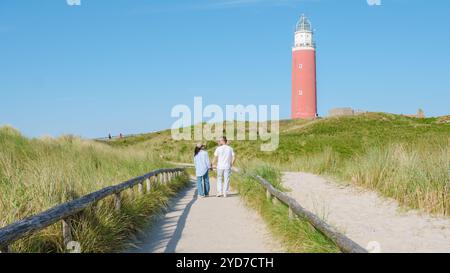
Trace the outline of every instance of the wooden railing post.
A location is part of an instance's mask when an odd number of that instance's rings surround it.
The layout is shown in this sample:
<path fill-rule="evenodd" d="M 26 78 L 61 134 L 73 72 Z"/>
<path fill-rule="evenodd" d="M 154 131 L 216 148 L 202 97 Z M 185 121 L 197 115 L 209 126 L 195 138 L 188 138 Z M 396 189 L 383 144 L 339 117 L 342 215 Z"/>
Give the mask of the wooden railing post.
<path fill-rule="evenodd" d="M 62 220 L 62 231 L 64 247 L 66 247 L 67 246 L 69 242 L 73 241 L 73 238 L 71 230 L 70 218 L 66 218 Z"/>
<path fill-rule="evenodd" d="M 295 219 L 295 215 L 291 207 L 289 205 L 288 212 L 290 221 L 291 220 Z"/>
<path fill-rule="evenodd" d="M 145 182 L 146 182 L 146 193 L 150 193 L 151 189 L 151 182 L 150 178 L 147 178 Z"/>
<path fill-rule="evenodd" d="M 266 196 L 267 200 L 271 200 L 272 198 L 272 196 L 269 190 L 267 188 L 266 190 Z"/>
<path fill-rule="evenodd" d="M 280 202 L 278 198 L 277 197 L 273 197 L 272 199 L 272 203 L 275 205 L 278 205 Z"/>
<path fill-rule="evenodd" d="M 120 211 L 121 207 L 121 194 L 119 193 L 115 193 L 114 196 L 114 203 L 115 209 L 116 211 Z"/>
<path fill-rule="evenodd" d="M 143 193 L 143 183 L 142 182 L 138 184 L 138 191 L 139 195 L 143 195 L 144 191 Z"/>

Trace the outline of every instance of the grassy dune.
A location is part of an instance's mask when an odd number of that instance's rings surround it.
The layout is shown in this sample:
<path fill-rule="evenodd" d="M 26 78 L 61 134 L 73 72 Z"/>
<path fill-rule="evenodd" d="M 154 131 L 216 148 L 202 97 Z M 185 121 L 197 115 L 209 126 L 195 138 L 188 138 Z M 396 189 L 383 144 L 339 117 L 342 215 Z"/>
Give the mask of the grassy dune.
<path fill-rule="evenodd" d="M 261 152 L 261 141 L 231 141 L 237 153 L 239 164 L 250 171 L 261 172 L 275 184 L 279 183 L 279 173 L 274 170 L 303 171 L 330 176 L 345 183 L 351 183 L 375 190 L 385 196 L 394 198 L 407 208 L 415 208 L 427 212 L 446 215 L 450 215 L 450 151 L 449 147 L 450 125 L 448 117 L 421 119 L 382 113 L 369 113 L 361 116 L 333 118 L 310 121 L 298 120 L 281 121 L 280 126 L 280 146 L 275 152 Z M 107 143 L 87 141 L 68 136 L 55 139 L 27 139 L 11 127 L 0 128 L 0 227 L 82 195 L 164 166 L 166 161 L 191 162 L 195 141 L 172 141 L 170 130 L 115 140 Z M 111 200 L 107 199 L 75 218 L 75 239 L 80 241 L 84 252 L 107 252 L 120 250 L 129 237 L 143 226 L 147 215 L 157 212 L 178 189 L 184 185 L 186 179 L 180 179 L 169 187 L 164 186 L 156 187 L 151 194 L 140 197 L 130 191 L 125 195 L 124 208 L 119 214 L 114 212 Z M 248 205 L 259 211 L 277 236 L 282 239 L 289 251 L 324 252 L 336 252 L 336 248 L 303 221 L 287 221 L 286 207 L 270 205 L 264 198 L 264 193 L 257 183 L 247 176 L 237 178 L 237 186 Z M 55 225 L 42 232 L 20 241 L 13 246 L 15 251 L 30 251 L 41 252 L 64 251 L 60 225 Z M 210 140 L 208 146 L 211 152 L 217 143 Z M 267 166 L 271 168 L 250 166 Z"/>
<path fill-rule="evenodd" d="M 104 144 L 92 142 L 69 136 L 53 139 L 27 139 L 17 131 L 9 127 L 2 127 L 0 133 L 0 226 L 4 226 L 64 202 L 111 185 L 116 184 L 165 165 L 151 153 L 130 147 L 126 148 L 113 148 Z M 169 186 L 159 186 L 154 188 L 150 194 L 140 197 L 131 191 L 125 193 L 123 210 L 119 213 L 114 212 L 112 200 L 108 198 L 100 202 L 94 207 L 77 216 L 74 222 L 75 230 L 74 238 L 79 241 L 84 252 L 109 252 L 119 250 L 130 236 L 145 224 L 147 216 L 156 212 L 167 203 L 169 197 L 175 193 L 187 180 L 185 176 Z M 12 250 L 22 252 L 61 252 L 65 249 L 63 245 L 60 224 L 56 224 L 41 232 L 14 244 Z"/>
<path fill-rule="evenodd" d="M 282 170 L 297 171 L 305 171 L 333 177 L 338 180 L 363 186 L 377 191 L 386 196 L 395 198 L 405 207 L 419 209 L 426 212 L 450 215 L 450 184 L 449 171 L 450 161 L 449 151 L 450 125 L 448 117 L 419 119 L 399 115 L 380 113 L 368 113 L 363 115 L 347 117 L 331 118 L 310 121 L 298 120 L 280 121 L 280 146 L 275 152 L 264 152 L 260 150 L 261 141 L 233 141 L 231 145 L 236 149 L 240 163 L 254 162 L 262 164 L 267 163 Z M 131 146 L 145 148 L 152 147 L 167 160 L 178 161 L 191 161 L 191 154 L 194 141 L 171 141 L 170 130 L 111 142 L 112 146 L 118 147 Z M 216 144 L 210 141 L 207 146 L 212 149 Z"/>

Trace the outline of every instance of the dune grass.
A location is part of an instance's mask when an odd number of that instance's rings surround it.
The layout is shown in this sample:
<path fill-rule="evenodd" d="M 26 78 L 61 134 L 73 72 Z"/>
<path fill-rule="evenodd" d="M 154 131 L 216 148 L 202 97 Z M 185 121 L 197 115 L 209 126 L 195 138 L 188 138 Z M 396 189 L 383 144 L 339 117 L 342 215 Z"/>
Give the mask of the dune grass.
<path fill-rule="evenodd" d="M 305 220 L 300 218 L 294 219 L 289 219 L 289 214 L 287 206 L 281 203 L 274 205 L 271 201 L 267 200 L 264 187 L 257 181 L 252 176 L 256 174 L 268 180 L 276 188 L 282 191 L 286 191 L 281 184 L 281 173 L 274 168 L 267 165 L 260 165 L 257 167 L 245 167 L 245 174 L 234 176 L 233 183 L 248 206 L 256 210 L 263 218 L 268 225 L 273 235 L 280 241 L 287 252 L 298 253 L 335 253 L 339 252 L 338 247 L 331 241 L 313 227 Z"/>
<path fill-rule="evenodd" d="M 251 163 L 260 166 L 270 165 L 270 168 L 253 168 L 279 187 L 279 176 L 271 168 L 286 171 L 305 171 L 333 177 L 337 180 L 362 186 L 376 191 L 385 196 L 394 198 L 406 207 L 443 215 L 450 215 L 450 151 L 449 147 L 450 131 L 448 117 L 420 119 L 381 113 L 370 113 L 358 116 L 321 119 L 312 121 L 290 120 L 280 122 L 280 146 L 275 152 L 264 152 L 260 151 L 261 141 L 230 141 L 237 154 L 239 164 L 245 166 Z M 10 127 L 0 128 L 0 227 L 79 196 L 165 166 L 166 161 L 191 162 L 195 141 L 173 141 L 169 130 L 106 142 L 92 142 L 69 136 L 52 139 L 27 139 Z M 124 208 L 120 214 L 114 213 L 111 200 L 107 199 L 77 217 L 74 221 L 76 239 L 80 241 L 84 252 L 108 252 L 120 250 L 128 237 L 140 229 L 146 216 L 155 213 L 187 179 L 181 179 L 167 187 L 159 187 L 153 192 L 141 198 L 130 192 L 125 195 Z M 264 192 L 257 182 L 248 177 L 237 178 L 239 189 L 247 203 L 259 211 L 291 252 L 336 252 L 335 248 L 309 225 L 301 221 L 288 221 L 287 210 L 283 205 L 274 206 L 265 200 Z M 55 224 L 42 232 L 20 241 L 13 246 L 14 250 L 26 252 L 60 252 L 65 250 L 61 240 L 61 227 Z M 207 141 L 211 153 L 216 145 L 214 141 Z"/>
<path fill-rule="evenodd" d="M 416 209 L 420 209 L 427 212 L 445 215 L 450 215 L 450 163 L 448 155 L 448 145 L 444 144 L 437 144 L 434 146 L 428 142 L 425 144 L 420 142 L 413 144 L 393 144 L 384 149 L 378 147 L 370 149 L 364 156 L 357 156 L 345 166 L 342 176 L 356 184 L 372 189 L 377 190 L 385 196 L 394 198 L 401 204 L 408 207 Z"/>
<path fill-rule="evenodd" d="M 312 121 L 300 120 L 286 120 L 280 122 L 280 144 L 277 150 L 272 152 L 264 152 L 260 150 L 262 141 L 231 141 L 231 146 L 235 149 L 240 163 L 253 162 L 267 163 L 284 171 L 303 171 L 329 176 L 338 180 L 363 186 L 376 191 L 385 196 L 394 198 L 407 208 L 412 208 L 432 213 L 449 215 L 450 211 L 449 173 L 450 167 L 450 123 L 448 123 L 448 116 L 436 118 L 415 118 L 399 115 L 380 113 L 368 113 L 362 115 L 321 119 Z M 191 152 L 195 141 L 172 141 L 169 130 L 155 134 L 149 134 L 110 143 L 115 147 L 134 146 L 144 149 L 152 147 L 168 161 L 188 162 L 192 161 Z M 209 140 L 208 145 L 211 152 L 216 144 Z"/>
<path fill-rule="evenodd" d="M 126 148 L 113 148 L 107 145 L 84 140 L 71 136 L 67 136 L 56 139 L 29 139 L 24 137 L 17 131 L 9 127 L 2 127 L 0 133 L 0 226 L 5 226 L 16 221 L 43 211 L 59 204 L 111 185 L 116 184 L 159 168 L 168 166 L 158 158 L 153 156 L 152 153 L 130 147 Z M 184 176 L 174 181 L 167 186 L 155 186 L 152 192 L 141 197 L 130 190 L 124 194 L 123 208 L 120 213 L 114 212 L 112 200 L 108 198 L 77 216 L 73 222 L 75 239 L 79 241 L 83 252 L 110 252 L 119 250 L 130 236 L 145 224 L 146 219 L 163 207 L 171 196 L 189 180 Z M 60 224 L 56 224 L 40 232 L 19 241 L 12 246 L 15 252 L 64 252 Z"/>
<path fill-rule="evenodd" d="M 364 187 L 378 192 L 384 196 L 393 198 L 406 208 L 418 209 L 425 212 L 442 215 L 450 215 L 450 177 L 449 173 L 450 167 L 448 143 L 444 141 L 432 144 L 428 141 L 419 141 L 415 143 L 394 143 L 381 147 L 368 148 L 364 153 L 357 154 L 347 159 L 343 158 L 331 148 L 325 149 L 323 153 L 297 158 L 282 166 L 292 171 L 304 171 L 332 177 L 342 183 L 349 183 Z"/>

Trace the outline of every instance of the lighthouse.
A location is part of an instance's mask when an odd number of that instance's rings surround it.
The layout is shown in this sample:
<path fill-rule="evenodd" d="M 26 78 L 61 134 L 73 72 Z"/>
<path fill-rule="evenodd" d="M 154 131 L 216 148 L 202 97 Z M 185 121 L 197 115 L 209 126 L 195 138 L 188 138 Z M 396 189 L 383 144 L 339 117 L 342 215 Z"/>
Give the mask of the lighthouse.
<path fill-rule="evenodd" d="M 292 119 L 313 119 L 317 117 L 317 101 L 316 78 L 316 49 L 313 35 L 314 35 L 310 20 L 304 15 L 302 15 L 296 26 L 295 33 L 295 41 L 292 50 L 292 83 L 291 116 Z"/>

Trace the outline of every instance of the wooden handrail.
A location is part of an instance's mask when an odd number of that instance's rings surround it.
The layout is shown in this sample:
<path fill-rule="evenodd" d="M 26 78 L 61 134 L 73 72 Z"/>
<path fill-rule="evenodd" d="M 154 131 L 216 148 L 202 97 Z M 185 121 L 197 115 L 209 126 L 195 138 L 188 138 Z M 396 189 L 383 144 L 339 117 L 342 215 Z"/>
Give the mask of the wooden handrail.
<path fill-rule="evenodd" d="M 63 231 L 64 241 L 71 241 L 70 230 L 67 230 L 68 225 L 66 220 L 90 206 L 107 197 L 113 195 L 115 198 L 115 206 L 116 210 L 120 210 L 121 205 L 120 197 L 120 193 L 125 190 L 133 187 L 139 184 L 139 193 L 143 194 L 143 183 L 147 182 L 147 191 L 150 191 L 150 178 L 163 174 L 159 179 L 163 182 L 168 182 L 173 174 L 178 175 L 186 169 L 184 168 L 173 168 L 169 169 L 159 169 L 116 185 L 107 187 L 79 198 L 56 206 L 38 214 L 24 219 L 4 227 L 0 229 L 0 252 L 8 252 L 9 246 L 16 241 L 33 233 L 41 230 L 59 221 L 63 221 Z"/>
<path fill-rule="evenodd" d="M 304 208 L 293 198 L 275 188 L 270 182 L 258 175 L 249 175 L 258 181 L 266 190 L 266 197 L 276 203 L 280 201 L 289 207 L 289 214 L 292 219 L 295 214 L 305 219 L 317 230 L 334 242 L 342 252 L 349 253 L 368 253 L 368 251 L 346 236 L 337 231 L 334 227 L 331 226 L 314 214 Z M 172 164 L 185 167 L 193 167 L 193 164 L 181 163 L 172 163 Z M 243 174 L 240 169 L 234 167 L 233 171 Z"/>

